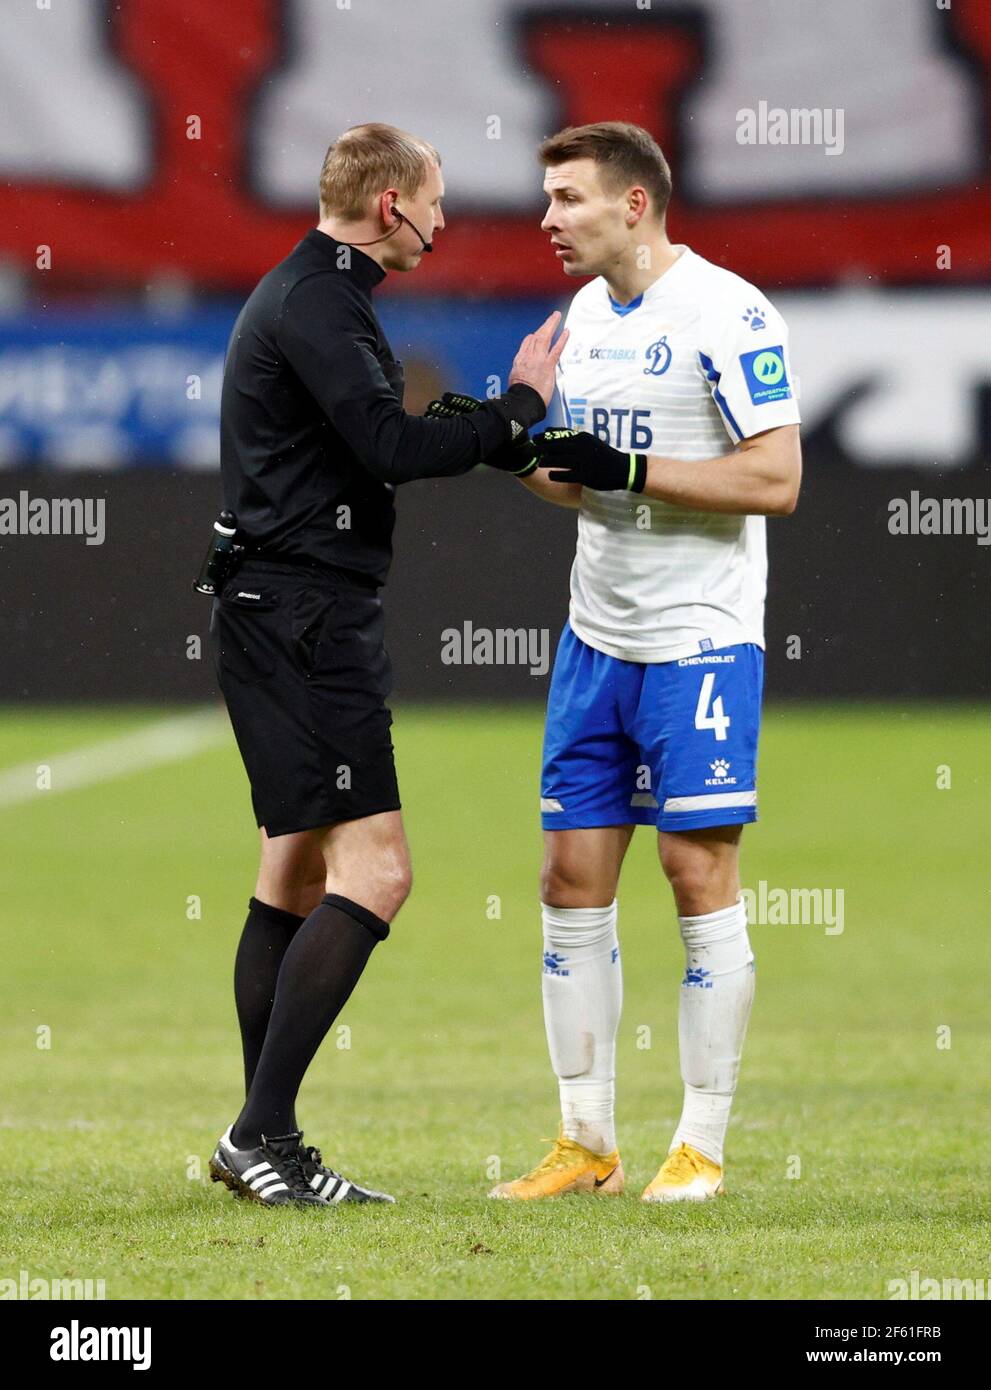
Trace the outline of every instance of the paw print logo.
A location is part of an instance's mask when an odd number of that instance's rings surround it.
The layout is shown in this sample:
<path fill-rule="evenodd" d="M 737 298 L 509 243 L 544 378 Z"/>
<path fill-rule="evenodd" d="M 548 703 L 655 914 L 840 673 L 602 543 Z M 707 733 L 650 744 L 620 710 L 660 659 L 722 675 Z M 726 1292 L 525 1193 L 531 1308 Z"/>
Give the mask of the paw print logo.
<path fill-rule="evenodd" d="M 757 306 L 748 308 L 742 316 L 743 321 L 749 323 L 751 330 L 756 331 L 762 329 L 767 325 L 761 311 Z"/>
<path fill-rule="evenodd" d="M 715 777 L 725 777 L 728 773 L 730 769 L 730 763 L 723 759 L 717 759 L 713 762 L 709 764 L 712 772 Z"/>

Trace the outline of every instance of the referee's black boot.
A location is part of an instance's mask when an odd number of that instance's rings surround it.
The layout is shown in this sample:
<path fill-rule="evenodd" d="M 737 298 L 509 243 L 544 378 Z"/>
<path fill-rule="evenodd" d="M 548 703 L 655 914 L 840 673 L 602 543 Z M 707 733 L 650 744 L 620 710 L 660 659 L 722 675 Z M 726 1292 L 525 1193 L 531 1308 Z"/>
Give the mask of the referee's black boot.
<path fill-rule="evenodd" d="M 326 1207 L 330 1204 L 314 1191 L 304 1174 L 300 1159 L 302 1133 L 298 1132 L 276 1137 L 263 1136 L 260 1146 L 242 1150 L 235 1148 L 231 1142 L 232 1124 L 219 1141 L 209 1165 L 211 1180 L 223 1182 L 235 1195 L 270 1206 L 293 1205 Z"/>
<path fill-rule="evenodd" d="M 395 1198 L 387 1194 L 364 1188 L 324 1165 L 320 1150 L 310 1146 L 304 1147 L 300 1141 L 299 1152 L 300 1166 L 311 1188 L 327 1202 L 333 1205 L 344 1202 L 361 1203 L 366 1202 L 395 1203 Z"/>

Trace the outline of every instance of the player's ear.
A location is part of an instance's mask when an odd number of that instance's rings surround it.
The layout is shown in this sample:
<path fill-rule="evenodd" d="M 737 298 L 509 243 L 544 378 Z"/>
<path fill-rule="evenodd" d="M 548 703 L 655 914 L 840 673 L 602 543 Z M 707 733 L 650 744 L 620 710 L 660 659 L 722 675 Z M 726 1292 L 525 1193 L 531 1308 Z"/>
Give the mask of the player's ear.
<path fill-rule="evenodd" d="M 627 196 L 627 223 L 631 227 L 641 220 L 647 209 L 648 201 L 645 190 L 640 185 L 630 189 Z"/>

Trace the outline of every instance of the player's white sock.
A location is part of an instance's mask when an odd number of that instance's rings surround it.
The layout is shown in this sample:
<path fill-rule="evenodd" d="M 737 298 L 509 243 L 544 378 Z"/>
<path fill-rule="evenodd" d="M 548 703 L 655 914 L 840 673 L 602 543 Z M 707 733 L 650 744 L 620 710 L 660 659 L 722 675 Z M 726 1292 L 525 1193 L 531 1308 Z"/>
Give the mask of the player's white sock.
<path fill-rule="evenodd" d="M 734 905 L 709 914 L 678 918 L 686 953 L 686 974 L 681 987 L 679 1010 L 679 1037 L 681 1073 L 685 1088 L 682 1115 L 670 1148 L 685 1142 L 722 1166 L 724 1140 L 755 988 L 754 959 L 747 932 L 746 907 L 742 895 Z"/>
<path fill-rule="evenodd" d="M 577 909 L 542 906 L 544 965 L 542 984 L 545 1024 L 552 1065 L 559 1081 L 563 1134 L 597 1153 L 611 1153 L 616 1147 L 614 1115 L 615 1073 L 615 1042 L 622 1005 L 622 978 L 617 935 L 617 902 L 609 906 Z"/>

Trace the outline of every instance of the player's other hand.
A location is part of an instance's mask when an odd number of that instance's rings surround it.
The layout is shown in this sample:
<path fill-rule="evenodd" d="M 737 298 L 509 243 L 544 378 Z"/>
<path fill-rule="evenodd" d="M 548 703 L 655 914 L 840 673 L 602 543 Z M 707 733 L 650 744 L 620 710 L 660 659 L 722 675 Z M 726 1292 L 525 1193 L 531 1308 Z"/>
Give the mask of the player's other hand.
<path fill-rule="evenodd" d="M 567 328 L 559 336 L 556 343 L 552 343 L 553 336 L 561 318 L 559 311 L 554 311 L 535 333 L 526 336 L 519 347 L 511 368 L 508 385 L 525 384 L 537 391 L 543 399 L 545 406 L 549 406 L 555 389 L 556 367 L 569 335 Z"/>
<path fill-rule="evenodd" d="M 554 482 L 577 483 L 595 490 L 625 490 L 642 493 L 646 480 L 646 455 L 622 452 L 584 430 L 550 429 L 534 437 L 533 443 L 539 458 L 539 466 L 549 468 L 548 479 Z"/>

